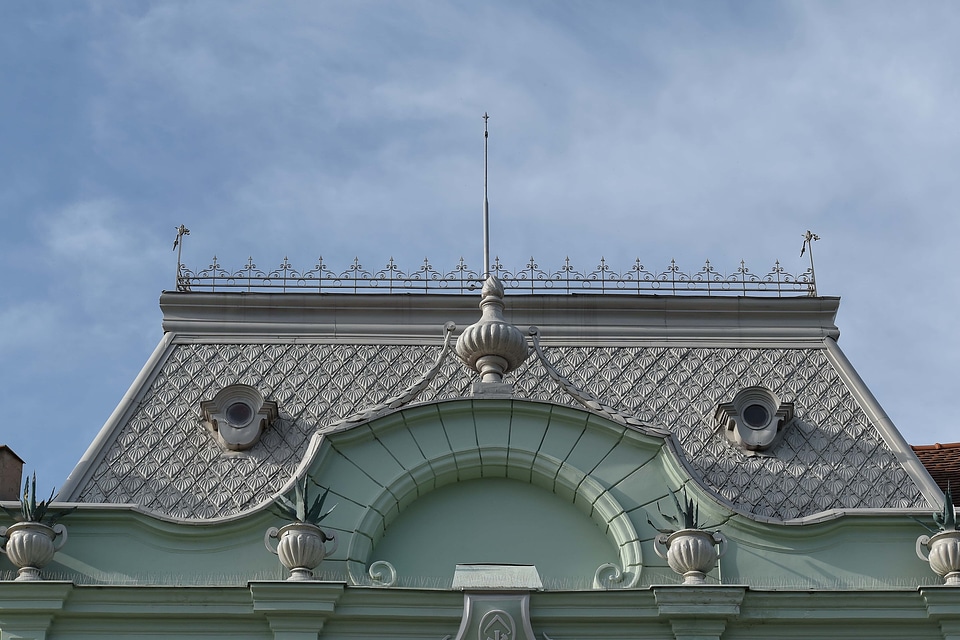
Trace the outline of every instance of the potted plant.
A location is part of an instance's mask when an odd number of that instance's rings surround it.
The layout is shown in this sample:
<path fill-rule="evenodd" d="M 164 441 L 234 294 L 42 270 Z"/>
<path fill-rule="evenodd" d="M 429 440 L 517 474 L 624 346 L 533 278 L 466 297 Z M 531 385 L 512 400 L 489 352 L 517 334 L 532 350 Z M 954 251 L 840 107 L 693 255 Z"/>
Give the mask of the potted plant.
<path fill-rule="evenodd" d="M 933 514 L 933 519 L 938 528 L 936 532 L 927 527 L 933 534 L 932 536 L 923 535 L 918 538 L 916 544 L 916 550 L 918 557 L 929 562 L 931 569 L 943 578 L 946 585 L 956 586 L 960 585 L 960 533 L 957 529 L 957 523 L 951 488 L 949 482 L 944 497 L 944 504 L 942 512 Z M 922 552 L 925 547 L 927 551 L 927 556 Z"/>
<path fill-rule="evenodd" d="M 47 500 L 37 501 L 36 484 L 36 473 L 31 478 L 25 481 L 19 511 L 12 511 L 4 507 L 0 507 L 18 522 L 8 527 L 0 527 L 0 536 L 5 540 L 0 548 L 18 569 L 17 581 L 41 580 L 41 570 L 53 557 L 56 551 L 63 547 L 67 539 L 67 532 L 65 526 L 56 522 L 62 517 L 75 510 L 75 507 L 66 509 L 50 509 L 55 492 L 54 488 Z"/>
<path fill-rule="evenodd" d="M 648 518 L 648 523 L 661 533 L 654 540 L 654 547 L 656 554 L 667 560 L 669 566 L 677 573 L 683 576 L 685 585 L 695 585 L 704 584 L 706 573 L 713 569 L 718 559 L 726 550 L 726 539 L 717 531 L 712 532 L 704 529 L 699 521 L 699 510 L 694 500 L 688 497 L 684 488 L 682 505 L 675 493 L 670 492 L 677 512 L 677 516 L 666 515 L 660 510 L 659 501 L 657 505 L 660 516 L 678 528 L 658 528 Z"/>
<path fill-rule="evenodd" d="M 307 476 L 295 483 L 293 500 L 279 495 L 271 511 L 282 518 L 293 521 L 281 528 L 271 527 L 266 532 L 264 542 L 267 549 L 278 556 L 282 564 L 292 572 L 288 580 L 295 581 L 304 581 L 313 579 L 313 569 L 321 563 L 323 559 L 336 551 L 337 539 L 335 535 L 320 528 L 319 524 L 333 511 L 334 507 L 324 512 L 323 508 L 330 489 L 327 489 L 311 503 L 308 491 Z M 278 542 L 276 549 L 271 548 L 270 538 L 276 538 Z M 332 542 L 332 546 L 327 550 L 325 542 Z"/>

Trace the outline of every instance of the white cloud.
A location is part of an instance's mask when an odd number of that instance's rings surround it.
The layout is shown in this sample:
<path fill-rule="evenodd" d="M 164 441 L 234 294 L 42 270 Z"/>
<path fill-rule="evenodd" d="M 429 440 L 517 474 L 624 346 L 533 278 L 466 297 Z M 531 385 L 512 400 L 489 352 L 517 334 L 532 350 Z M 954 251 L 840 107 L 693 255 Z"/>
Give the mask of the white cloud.
<path fill-rule="evenodd" d="M 79 201 L 62 207 L 43 217 L 45 258 L 51 269 L 83 297 L 100 300 L 123 287 L 123 281 L 155 270 L 166 257 L 170 261 L 161 248 L 159 239 L 149 233 L 151 228 L 138 220 L 134 212 L 121 202 L 110 198 L 98 198 Z M 175 233 L 172 226 L 168 234 L 172 243 Z"/>
<path fill-rule="evenodd" d="M 37 350 L 55 334 L 62 322 L 63 309 L 46 300 L 27 300 L 21 303 L 13 303 L 0 308 L 0 355 L 11 362 L 16 360 L 20 369 L 30 368 Z"/>
<path fill-rule="evenodd" d="M 912 442 L 929 440 L 923 425 L 946 422 L 951 363 L 960 357 L 951 327 L 959 281 L 951 262 L 958 224 L 960 146 L 959 7 L 932 3 L 652 3 L 218 2 L 96 3 L 30 21 L 44 49 L 21 52 L 32 78 L 58 80 L 53 71 L 69 59 L 84 80 L 65 94 L 63 118 L 77 124 L 69 145 L 52 147 L 28 103 L 16 123 L 37 145 L 0 151 L 0 159 L 15 167 L 27 151 L 48 158 L 50 185 L 5 184 L 0 198 L 11 233 L 1 239 L 3 266 L 16 275 L 17 295 L 0 307 L 0 352 L 35 344 L 42 360 L 59 352 L 77 368 L 136 369 L 160 334 L 156 294 L 174 281 L 173 229 L 182 222 L 193 230 L 183 250 L 189 267 L 203 268 L 215 252 L 226 267 L 240 268 L 249 254 L 265 270 L 286 256 L 305 269 L 322 253 L 333 269 L 345 269 L 355 254 L 370 269 L 393 257 L 408 270 L 428 255 L 436 268 L 450 268 L 462 254 L 473 267 L 480 262 L 482 112 L 491 113 L 491 227 L 494 252 L 515 270 L 533 254 L 543 268 L 557 269 L 566 255 L 587 272 L 604 256 L 615 269 L 629 268 L 635 256 L 657 271 L 675 257 L 685 270 L 695 270 L 709 257 L 719 270 L 735 269 L 741 257 L 757 273 L 779 258 L 789 270 L 804 270 L 799 237 L 808 227 L 824 237 L 815 247 L 822 294 L 843 294 L 841 344 Z M 117 364 L 124 348 L 132 362 Z"/>

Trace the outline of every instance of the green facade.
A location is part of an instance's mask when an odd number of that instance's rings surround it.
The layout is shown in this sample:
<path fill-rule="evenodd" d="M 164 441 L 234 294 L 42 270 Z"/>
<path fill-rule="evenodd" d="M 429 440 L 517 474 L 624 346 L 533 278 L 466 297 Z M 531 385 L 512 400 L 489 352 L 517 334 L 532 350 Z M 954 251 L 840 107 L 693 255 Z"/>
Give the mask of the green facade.
<path fill-rule="evenodd" d="M 779 337 L 775 348 L 807 349 L 838 367 L 837 387 L 850 393 L 886 448 L 856 464 L 854 444 L 847 450 L 851 463 L 823 475 L 832 479 L 876 476 L 878 496 L 893 476 L 882 460 L 893 459 L 926 502 L 872 507 L 870 487 L 842 499 L 861 502 L 792 518 L 766 517 L 748 510 L 729 491 L 716 488 L 718 474 L 706 477 L 668 421 L 630 420 L 626 410 L 592 401 L 562 403 L 530 393 L 447 393 L 407 400 L 316 429 L 275 491 L 213 517 L 184 518 L 151 510 L 148 504 L 83 500 L 99 468 L 121 458 L 109 452 L 171 370 L 177 345 L 214 340 L 212 336 L 171 331 L 116 416 L 80 466 L 63 496 L 80 507 L 64 519 L 70 537 L 36 581 L 15 581 L 15 566 L 0 558 L 0 639 L 207 637 L 300 639 L 419 638 L 427 639 L 602 638 L 960 638 L 960 589 L 949 587 L 916 555 L 916 543 L 939 497 L 887 425 L 869 421 L 878 413 L 868 392 L 826 337 Z M 337 540 L 336 550 L 315 569 L 313 581 L 291 581 L 273 552 L 278 542 L 264 534 L 286 523 L 270 508 L 278 493 L 289 495 L 296 477 L 305 477 L 315 492 L 327 487 L 334 510 L 320 525 Z M 657 552 L 657 537 L 675 513 L 673 494 L 694 500 L 702 528 L 723 534 L 722 555 L 700 585 L 686 584 Z M 739 452 L 725 439 L 712 450 L 729 451 L 730 476 L 751 467 L 768 497 L 800 491 L 782 452 L 792 442 L 814 442 L 819 424 L 799 391 L 794 399 L 804 435 L 761 455 Z M 262 450 L 219 452 L 211 446 L 207 464 L 266 463 Z M 252 483 L 248 478 L 221 476 L 219 489 L 227 497 Z M 198 387 L 197 400 L 235 381 L 252 382 L 240 377 Z M 712 431 L 712 412 L 704 412 L 705 439 L 724 436 Z M 749 348 L 750 327 L 731 342 Z M 193 413 L 182 428 L 205 428 Z M 571 364 L 560 391 L 579 371 Z M 691 402 L 677 385 L 677 405 Z M 417 386 L 415 366 L 403 384 Z M 281 397 L 263 382 L 264 397 Z M 381 392 L 366 405 L 384 405 Z M 742 383 L 732 378 L 726 398 Z M 171 466 L 167 482 L 179 482 Z M 660 389 L 673 384 L 665 374 Z M 443 359 L 437 347 L 427 355 Z"/>

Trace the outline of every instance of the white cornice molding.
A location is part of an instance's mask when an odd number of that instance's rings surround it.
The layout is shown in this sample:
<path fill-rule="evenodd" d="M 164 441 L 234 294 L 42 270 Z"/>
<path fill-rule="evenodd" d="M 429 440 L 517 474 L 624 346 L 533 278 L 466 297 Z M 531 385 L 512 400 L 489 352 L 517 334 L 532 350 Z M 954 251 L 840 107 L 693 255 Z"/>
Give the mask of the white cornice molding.
<path fill-rule="evenodd" d="M 826 340 L 827 353 L 843 380 L 898 461 L 915 482 L 926 500 L 935 510 L 943 507 L 943 494 L 913 450 L 901 434 L 835 341 Z"/>
<path fill-rule="evenodd" d="M 508 321 L 520 328 L 539 326 L 544 344 L 617 345 L 684 340 L 703 345 L 782 346 L 818 343 L 827 337 L 838 339 L 839 333 L 835 320 L 840 298 L 814 297 L 778 298 L 679 296 L 585 295 L 515 295 L 506 297 Z M 265 336 L 332 339 L 338 341 L 394 343 L 442 342 L 442 325 L 449 320 L 463 328 L 477 321 L 479 296 L 440 295 L 204 293 L 164 293 L 160 296 L 164 331 L 184 336 L 221 337 Z"/>

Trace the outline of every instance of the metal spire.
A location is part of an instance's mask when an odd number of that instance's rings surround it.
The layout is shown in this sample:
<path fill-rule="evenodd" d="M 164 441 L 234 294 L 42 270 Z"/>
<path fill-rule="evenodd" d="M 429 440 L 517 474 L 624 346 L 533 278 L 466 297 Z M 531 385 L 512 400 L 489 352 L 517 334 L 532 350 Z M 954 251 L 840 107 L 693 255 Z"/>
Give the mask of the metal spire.
<path fill-rule="evenodd" d="M 818 235 L 807 230 L 804 236 L 804 240 L 800 256 L 801 258 L 808 249 L 809 251 L 810 268 L 811 280 L 811 284 L 809 292 L 810 296 L 817 296 L 813 253 L 812 242 L 821 239 Z"/>
<path fill-rule="evenodd" d="M 182 253 L 183 237 L 190 234 L 190 230 L 182 224 L 176 229 L 177 234 L 173 247 L 176 251 L 179 247 L 177 259 L 177 278 L 176 282 L 177 290 L 180 290 L 182 267 L 182 260 L 181 262 Z"/>
<path fill-rule="evenodd" d="M 484 265 L 483 270 L 483 275 L 484 279 L 489 275 L 491 262 L 490 260 L 489 237 L 489 206 L 487 189 L 488 181 L 488 133 L 487 122 L 489 117 L 486 111 L 483 116 L 484 124 L 484 182 L 483 205 L 483 261 Z"/>

